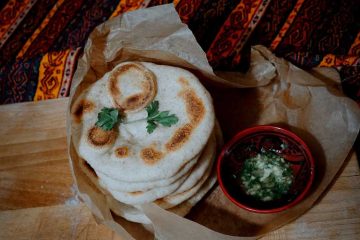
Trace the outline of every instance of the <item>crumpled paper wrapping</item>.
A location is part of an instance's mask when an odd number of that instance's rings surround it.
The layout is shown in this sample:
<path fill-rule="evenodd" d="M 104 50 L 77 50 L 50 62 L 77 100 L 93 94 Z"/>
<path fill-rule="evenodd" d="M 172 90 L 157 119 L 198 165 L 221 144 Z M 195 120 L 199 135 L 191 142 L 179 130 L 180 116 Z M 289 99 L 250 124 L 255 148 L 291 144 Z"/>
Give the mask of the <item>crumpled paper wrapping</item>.
<path fill-rule="evenodd" d="M 290 209 L 276 214 L 260 214 L 248 212 L 237 207 L 227 199 L 217 185 L 201 202 L 197 204 L 185 219 L 160 208 L 154 204 L 141 205 L 142 210 L 151 220 L 153 224 L 145 227 L 139 224 L 129 222 L 111 212 L 105 194 L 93 184 L 79 168 L 79 158 L 71 143 L 70 111 L 68 110 L 67 126 L 70 163 L 77 186 L 79 195 L 92 212 L 99 223 L 107 225 L 124 239 L 153 239 L 155 234 L 156 239 L 252 239 L 277 228 L 295 219 L 312 207 L 329 185 L 341 167 L 351 148 L 359 131 L 360 123 L 360 112 L 357 105 L 341 93 L 337 74 L 335 70 L 323 68 L 311 75 L 288 62 L 275 56 L 263 46 L 252 47 L 252 60 L 250 70 L 245 74 L 233 72 L 219 72 L 215 75 L 206 58 L 205 54 L 186 25 L 182 23 L 172 5 L 164 5 L 156 7 L 130 12 L 99 25 L 90 35 L 74 76 L 69 104 L 70 109 L 74 101 L 86 87 L 99 79 L 119 63 L 126 61 L 145 61 L 176 66 L 188 69 L 198 76 L 213 96 L 216 113 L 227 141 L 240 130 L 253 125 L 262 124 L 273 124 L 285 127 L 295 132 L 309 145 L 316 162 L 316 179 L 310 193 L 301 203 Z"/>

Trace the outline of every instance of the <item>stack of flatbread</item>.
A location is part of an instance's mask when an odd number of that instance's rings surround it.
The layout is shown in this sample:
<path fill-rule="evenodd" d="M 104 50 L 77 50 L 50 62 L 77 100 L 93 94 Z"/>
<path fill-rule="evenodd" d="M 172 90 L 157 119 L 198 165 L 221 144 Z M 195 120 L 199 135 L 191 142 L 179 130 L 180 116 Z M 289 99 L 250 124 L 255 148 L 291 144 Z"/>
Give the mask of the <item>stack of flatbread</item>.
<path fill-rule="evenodd" d="M 149 219 L 136 207 L 140 204 L 154 202 L 163 208 L 174 212 L 180 215 L 185 215 L 206 193 L 215 183 L 216 179 L 213 169 L 217 143 L 214 112 L 211 98 L 209 94 L 196 77 L 190 72 L 180 68 L 144 62 L 125 62 L 118 65 L 84 91 L 75 101 L 71 108 L 72 120 L 72 141 L 81 160 L 80 166 L 84 172 L 98 188 L 106 194 L 108 202 L 113 212 L 131 221 L 142 223 L 150 223 Z M 147 130 L 148 105 L 157 101 L 159 111 L 168 111 L 177 117 L 177 122 L 170 126 L 158 125 L 150 134 Z M 104 130 L 96 124 L 100 113 L 103 108 L 118 109 L 121 119 L 111 130 Z"/>

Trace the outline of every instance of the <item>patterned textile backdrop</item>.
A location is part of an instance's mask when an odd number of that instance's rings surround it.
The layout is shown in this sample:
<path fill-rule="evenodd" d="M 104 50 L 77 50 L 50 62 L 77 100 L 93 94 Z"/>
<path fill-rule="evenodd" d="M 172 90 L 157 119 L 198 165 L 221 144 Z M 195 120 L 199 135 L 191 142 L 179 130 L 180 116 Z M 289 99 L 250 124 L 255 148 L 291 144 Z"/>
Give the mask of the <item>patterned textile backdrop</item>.
<path fill-rule="evenodd" d="M 344 92 L 360 104 L 360 0 L 350 0 L 226 0 L 107 0 L 0 0 L 0 104 L 4 104 L 27 101 L 36 101 L 68 96 L 72 78 L 78 58 L 81 54 L 87 38 L 91 31 L 99 24 L 124 12 L 173 2 L 183 22 L 187 23 L 206 53 L 210 63 L 215 69 L 245 71 L 249 64 L 251 45 L 262 44 L 268 47 L 279 56 L 283 57 L 300 67 L 307 69 L 318 66 L 334 67 L 339 71 Z"/>

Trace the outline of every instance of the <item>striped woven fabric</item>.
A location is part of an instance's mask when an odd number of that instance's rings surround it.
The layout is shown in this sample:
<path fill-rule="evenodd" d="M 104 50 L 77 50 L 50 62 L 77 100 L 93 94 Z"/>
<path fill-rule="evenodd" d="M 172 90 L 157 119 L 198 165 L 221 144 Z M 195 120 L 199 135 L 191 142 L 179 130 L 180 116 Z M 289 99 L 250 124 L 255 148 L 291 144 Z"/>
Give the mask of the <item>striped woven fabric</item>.
<path fill-rule="evenodd" d="M 249 65 L 250 45 L 261 44 L 266 46 L 279 56 L 283 57 L 300 67 L 307 69 L 319 66 L 334 67 L 339 71 L 342 81 L 343 89 L 346 94 L 360 103 L 360 4 L 358 0 L 231 0 L 177 0 L 173 1 L 165 0 L 78 0 L 74 1 L 64 0 L 0 0 L 0 104 L 4 104 L 27 101 L 36 101 L 68 96 L 72 78 L 76 67 L 77 60 L 91 31 L 99 24 L 124 12 L 173 2 L 183 22 L 187 23 L 205 52 L 211 65 L 216 69 L 226 70 L 245 71 Z"/>

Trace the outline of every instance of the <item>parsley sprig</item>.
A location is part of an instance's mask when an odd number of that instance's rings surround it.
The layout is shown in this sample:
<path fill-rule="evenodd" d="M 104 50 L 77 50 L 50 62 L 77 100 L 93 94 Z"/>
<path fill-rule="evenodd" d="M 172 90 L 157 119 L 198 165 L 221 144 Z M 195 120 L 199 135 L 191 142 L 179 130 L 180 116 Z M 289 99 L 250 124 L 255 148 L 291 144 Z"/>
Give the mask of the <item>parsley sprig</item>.
<path fill-rule="evenodd" d="M 121 119 L 118 109 L 114 108 L 107 108 L 105 107 L 101 109 L 100 113 L 98 113 L 98 119 L 96 123 L 95 124 L 96 126 L 101 128 L 106 131 L 109 131 L 113 129 L 114 127 Z"/>
<path fill-rule="evenodd" d="M 151 134 L 158 126 L 160 124 L 164 126 L 169 127 L 177 123 L 178 121 L 178 117 L 174 114 L 170 114 L 170 111 L 159 111 L 159 102 L 157 101 L 153 101 L 153 102 L 149 104 L 146 108 L 148 115 L 146 119 L 147 121 L 147 126 L 146 128 L 148 133 Z"/>
<path fill-rule="evenodd" d="M 160 125 L 167 127 L 170 127 L 178 122 L 178 117 L 174 114 L 170 114 L 170 111 L 159 111 L 159 101 L 152 101 L 146 108 L 147 114 L 147 118 L 137 120 L 129 122 L 122 121 L 121 116 L 118 109 L 114 108 L 107 108 L 103 107 L 98 115 L 97 121 L 95 125 L 101 128 L 106 131 L 112 130 L 117 123 L 120 122 L 124 124 L 128 124 L 140 121 L 146 120 L 147 124 L 146 128 L 148 133 L 150 134 Z"/>

